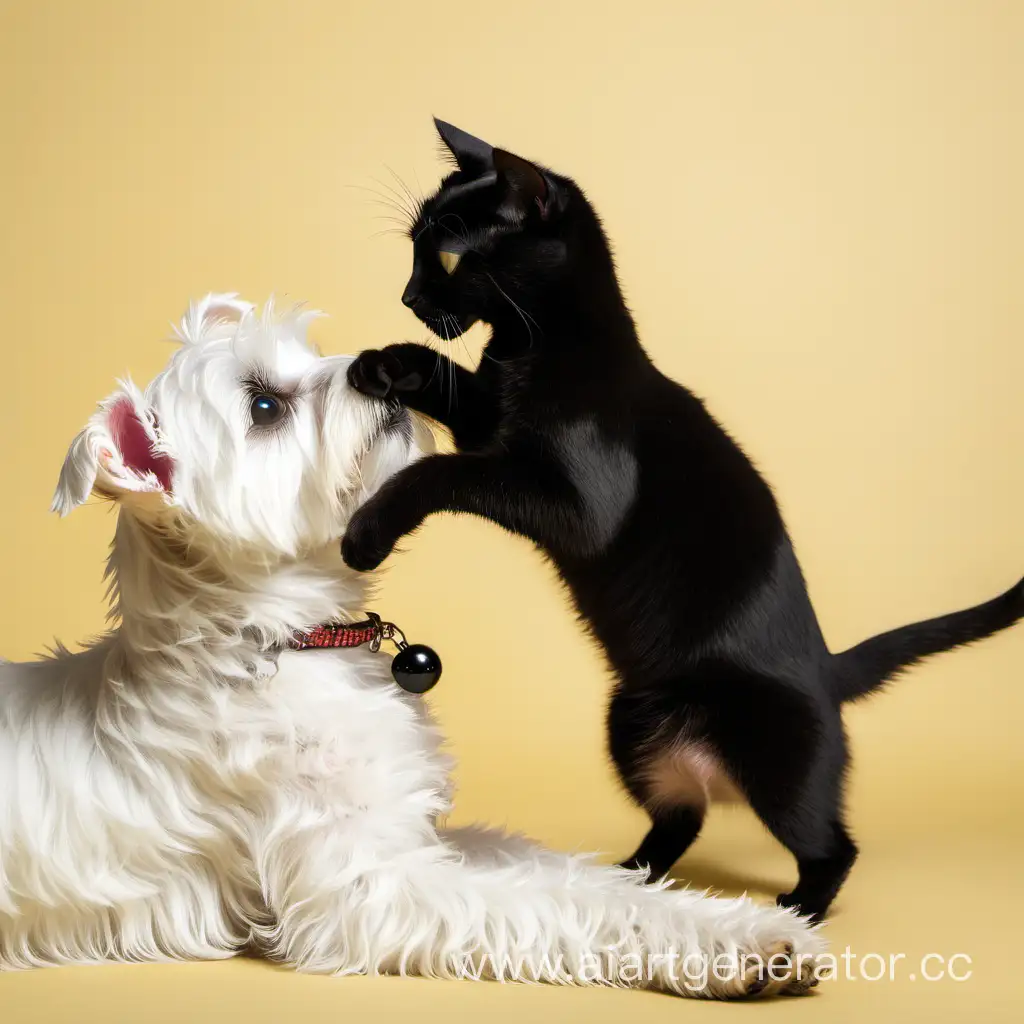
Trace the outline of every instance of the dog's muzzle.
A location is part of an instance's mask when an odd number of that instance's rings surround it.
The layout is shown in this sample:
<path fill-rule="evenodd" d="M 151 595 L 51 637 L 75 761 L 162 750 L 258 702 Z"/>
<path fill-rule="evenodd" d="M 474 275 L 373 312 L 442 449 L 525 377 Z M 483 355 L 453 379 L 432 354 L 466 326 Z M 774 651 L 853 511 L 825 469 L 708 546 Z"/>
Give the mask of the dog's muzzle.
<path fill-rule="evenodd" d="M 382 434 L 393 433 L 398 433 L 407 438 L 411 439 L 412 426 L 410 413 L 404 406 L 399 403 L 390 404 L 390 409 L 381 431 Z"/>

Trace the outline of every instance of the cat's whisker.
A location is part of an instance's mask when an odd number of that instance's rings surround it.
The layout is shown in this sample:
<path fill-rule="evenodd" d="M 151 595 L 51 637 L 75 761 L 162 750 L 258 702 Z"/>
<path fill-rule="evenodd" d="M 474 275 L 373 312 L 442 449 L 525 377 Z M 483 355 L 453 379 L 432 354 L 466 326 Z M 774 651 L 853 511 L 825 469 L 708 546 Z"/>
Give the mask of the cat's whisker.
<path fill-rule="evenodd" d="M 453 384 L 452 384 L 456 407 L 458 407 L 458 398 L 457 394 L 458 378 L 458 369 L 453 362 L 452 366 Z M 465 350 L 465 343 L 456 319 L 453 315 L 449 314 L 455 336 L 458 337 Z"/>
<path fill-rule="evenodd" d="M 412 191 L 400 176 L 389 166 L 385 165 L 387 170 L 398 184 L 406 197 L 409 204 L 414 213 L 414 219 L 418 216 L 422 209 L 422 200 L 416 195 Z"/>
<path fill-rule="evenodd" d="M 452 387 L 452 381 L 453 373 L 450 355 L 446 363 L 446 368 L 448 379 L 448 412 L 451 413 L 453 400 Z M 445 341 L 450 343 L 447 323 L 444 312 L 442 313 L 441 320 L 441 326 L 445 336 Z"/>
<path fill-rule="evenodd" d="M 373 193 L 374 198 L 367 200 L 368 204 L 385 208 L 392 211 L 397 215 L 402 218 L 404 223 L 408 224 L 407 216 L 407 211 L 396 203 L 392 198 L 383 196 Z"/>
<path fill-rule="evenodd" d="M 386 164 L 384 166 L 401 190 L 411 201 L 416 202 L 416 198 L 409 187 L 405 182 L 390 165 Z"/>
<path fill-rule="evenodd" d="M 429 332 L 420 343 L 435 353 L 435 363 L 434 368 L 424 386 L 424 390 L 430 387 L 430 386 L 438 376 L 442 358 L 441 354 L 435 343 L 436 339 L 433 332 Z"/>
<path fill-rule="evenodd" d="M 522 319 L 529 338 L 529 347 L 532 348 L 534 340 L 532 331 L 530 325 L 531 320 L 541 333 L 544 333 L 533 317 L 528 314 L 502 289 L 493 276 L 488 271 L 487 276 L 502 297 L 504 297 Z"/>
<path fill-rule="evenodd" d="M 370 202 L 375 205 L 380 205 L 392 210 L 401 217 L 403 223 L 408 230 L 416 220 L 411 212 L 398 195 L 392 191 L 390 194 L 366 186 L 350 184 L 343 187 L 359 190 L 367 193 L 374 198 Z"/>
<path fill-rule="evenodd" d="M 412 209 L 409 202 L 409 197 L 403 192 L 398 190 L 391 184 L 376 177 L 371 177 L 373 181 L 400 202 L 407 208 Z M 390 173 L 390 168 L 386 168 Z"/>
<path fill-rule="evenodd" d="M 450 415 L 453 407 L 458 405 L 457 396 L 457 371 L 453 360 L 448 355 L 446 365 L 448 380 L 448 410 Z M 452 329 L 457 333 L 458 326 L 455 317 L 443 310 L 439 312 L 441 330 L 444 332 L 445 340 L 449 348 L 453 339 Z"/>
<path fill-rule="evenodd" d="M 466 344 L 464 335 L 460 333 L 459 340 L 461 345 L 466 355 L 468 363 L 472 365 L 473 360 L 467 344 Z"/>
<path fill-rule="evenodd" d="M 397 191 L 387 183 L 375 178 L 371 179 L 385 192 L 375 192 L 367 188 L 381 199 L 385 199 L 405 218 L 410 229 L 416 222 L 418 214 L 416 209 L 410 205 L 406 197 Z"/>
<path fill-rule="evenodd" d="M 431 339 L 428 344 L 435 352 L 435 362 L 434 367 L 426 386 L 429 387 L 433 383 L 435 379 L 438 379 L 442 362 L 442 356 L 439 350 L 435 349 Z"/>
<path fill-rule="evenodd" d="M 393 205 L 377 201 L 372 201 L 374 205 L 384 206 L 383 207 L 392 211 L 390 214 L 374 214 L 372 219 L 391 219 L 397 223 L 401 223 L 407 227 L 409 226 L 403 216 Z"/>
<path fill-rule="evenodd" d="M 408 239 L 409 237 L 409 228 L 396 217 L 371 217 L 370 220 L 382 221 L 387 224 L 392 225 L 388 229 Z"/>
<path fill-rule="evenodd" d="M 446 214 L 438 220 L 438 225 L 442 226 L 464 245 L 469 249 L 469 232 L 464 220 L 459 214 Z M 455 219 L 461 224 L 461 232 L 455 230 L 445 224 L 446 220 Z"/>

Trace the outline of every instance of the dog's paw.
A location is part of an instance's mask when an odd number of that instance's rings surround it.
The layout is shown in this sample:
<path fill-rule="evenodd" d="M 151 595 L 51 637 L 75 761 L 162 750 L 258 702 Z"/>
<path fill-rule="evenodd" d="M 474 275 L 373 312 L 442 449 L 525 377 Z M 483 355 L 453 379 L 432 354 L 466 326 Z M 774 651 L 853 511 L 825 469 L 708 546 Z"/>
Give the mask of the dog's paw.
<path fill-rule="evenodd" d="M 731 961 L 724 972 L 711 978 L 706 988 L 696 994 L 722 999 L 760 998 L 779 995 L 803 995 L 819 983 L 817 956 L 808 951 L 800 951 L 791 941 L 779 941 L 763 947 L 757 944 L 740 948 L 735 968 Z"/>
<path fill-rule="evenodd" d="M 405 368 L 395 350 L 398 346 L 390 346 L 382 350 L 371 349 L 363 351 L 350 365 L 347 374 L 350 385 L 356 390 L 365 395 L 380 399 L 392 398 L 402 393 L 408 393 L 420 389 L 422 381 L 418 372 Z"/>
<path fill-rule="evenodd" d="M 764 950 L 761 954 L 750 958 L 745 966 L 742 985 L 745 990 L 744 994 L 750 997 L 775 994 L 796 995 L 804 994 L 818 984 L 815 956 L 805 953 L 798 954 L 792 942 L 780 941 Z"/>
<path fill-rule="evenodd" d="M 344 561 L 350 568 L 363 572 L 371 571 L 379 567 L 392 551 L 393 544 L 386 542 L 381 535 L 375 517 L 359 512 L 351 521 L 341 543 L 341 554 Z"/>
<path fill-rule="evenodd" d="M 758 907 L 734 949 L 734 956 L 725 957 L 721 972 L 712 970 L 706 980 L 706 987 L 695 994 L 717 998 L 756 998 L 779 995 L 803 995 L 818 984 L 825 968 L 819 957 L 826 949 L 819 932 L 804 919 L 792 913 Z"/>

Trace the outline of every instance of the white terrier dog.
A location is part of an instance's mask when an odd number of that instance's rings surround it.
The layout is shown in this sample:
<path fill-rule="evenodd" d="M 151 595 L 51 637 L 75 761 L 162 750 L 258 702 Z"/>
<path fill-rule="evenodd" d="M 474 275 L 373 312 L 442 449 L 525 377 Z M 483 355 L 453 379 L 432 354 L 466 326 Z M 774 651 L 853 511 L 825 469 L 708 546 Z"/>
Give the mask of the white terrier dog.
<path fill-rule="evenodd" d="M 341 562 L 337 543 L 353 510 L 391 474 L 420 454 L 420 426 L 399 411 L 356 394 L 345 382 L 349 357 L 321 358 L 304 342 L 309 313 L 257 314 L 230 294 L 193 305 L 179 328 L 181 347 L 145 392 L 123 383 L 69 448 L 53 504 L 64 515 L 96 492 L 121 504 L 108 572 L 117 627 L 81 652 L 23 664 L 0 663 L 0 969 L 75 962 L 224 958 L 248 947 L 299 969 L 323 972 L 387 972 L 644 986 L 713 997 L 806 989 L 813 981 L 821 939 L 791 911 L 644 884 L 644 875 L 545 850 L 521 839 L 478 830 L 439 831 L 437 819 L 449 810 L 449 766 L 421 700 L 393 684 L 385 659 L 367 648 L 295 651 L 288 642 L 317 624 L 363 617 L 367 580 Z"/>

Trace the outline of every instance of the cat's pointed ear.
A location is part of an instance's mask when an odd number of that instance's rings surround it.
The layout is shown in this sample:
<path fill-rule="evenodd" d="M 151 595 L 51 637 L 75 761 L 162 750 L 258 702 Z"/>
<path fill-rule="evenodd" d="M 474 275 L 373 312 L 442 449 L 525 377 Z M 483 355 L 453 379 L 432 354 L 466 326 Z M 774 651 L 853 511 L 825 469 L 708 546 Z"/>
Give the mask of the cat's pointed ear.
<path fill-rule="evenodd" d="M 499 186 L 503 189 L 502 209 L 518 218 L 523 219 L 532 208 L 536 208 L 543 220 L 548 217 L 551 207 L 551 187 L 543 171 L 527 160 L 501 149 L 493 149 L 494 168 L 497 173 Z"/>
<path fill-rule="evenodd" d="M 494 169 L 492 155 L 494 151 L 491 145 L 450 124 L 435 117 L 434 124 L 442 141 L 454 157 L 459 168 L 465 173 L 478 176 Z"/>

